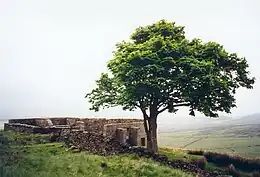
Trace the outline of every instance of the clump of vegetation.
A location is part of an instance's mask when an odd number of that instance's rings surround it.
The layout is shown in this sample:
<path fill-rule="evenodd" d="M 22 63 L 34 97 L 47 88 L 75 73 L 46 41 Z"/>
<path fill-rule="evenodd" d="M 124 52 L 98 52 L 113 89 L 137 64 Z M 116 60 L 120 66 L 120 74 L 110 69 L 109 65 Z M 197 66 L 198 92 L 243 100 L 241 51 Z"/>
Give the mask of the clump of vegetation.
<path fill-rule="evenodd" d="M 24 153 L 20 153 L 24 151 L 24 146 L 43 143 L 48 143 L 51 135 L 32 134 L 24 133 L 15 133 L 11 131 L 1 131 L 0 134 L 0 166 L 10 166 L 13 164 L 17 163 L 17 161 L 23 157 Z"/>
<path fill-rule="evenodd" d="M 260 177 L 260 171 L 254 171 L 251 176 L 254 177 Z"/>
<path fill-rule="evenodd" d="M 207 159 L 205 157 L 201 157 L 203 158 L 192 159 L 192 162 L 199 168 L 203 170 L 205 170 L 207 166 Z"/>
<path fill-rule="evenodd" d="M 226 154 L 211 152 L 205 152 L 203 155 L 205 156 L 208 162 L 212 162 L 215 164 L 222 166 L 227 166 L 230 164 L 232 164 L 241 170 L 251 172 L 260 169 L 260 159 L 254 158 L 256 159 L 252 159 L 238 156 Z"/>
<path fill-rule="evenodd" d="M 204 153 L 204 151 L 202 150 L 188 150 L 187 153 L 193 155 L 198 155 L 202 156 Z"/>
<path fill-rule="evenodd" d="M 230 164 L 227 169 L 228 173 L 234 177 L 240 177 L 241 176 L 240 172 L 236 170 L 235 166 L 232 164 Z"/>
<path fill-rule="evenodd" d="M 16 145 L 27 145 L 38 144 L 42 144 L 47 143 L 51 141 L 51 134 L 38 134 L 20 133 L 15 133 L 11 131 L 2 131 L 0 136 L 3 137 L 8 138 L 8 142 L 11 144 Z"/>
<path fill-rule="evenodd" d="M 232 164 L 237 168 L 244 171 L 251 172 L 260 169 L 260 159 L 258 158 L 252 158 L 240 157 L 242 156 L 228 154 L 213 152 L 208 151 L 208 152 L 201 150 L 188 150 L 187 153 L 192 155 L 196 155 L 203 156 L 207 159 L 208 162 L 211 162 L 217 165 L 222 166 L 227 166 L 231 164 Z"/>

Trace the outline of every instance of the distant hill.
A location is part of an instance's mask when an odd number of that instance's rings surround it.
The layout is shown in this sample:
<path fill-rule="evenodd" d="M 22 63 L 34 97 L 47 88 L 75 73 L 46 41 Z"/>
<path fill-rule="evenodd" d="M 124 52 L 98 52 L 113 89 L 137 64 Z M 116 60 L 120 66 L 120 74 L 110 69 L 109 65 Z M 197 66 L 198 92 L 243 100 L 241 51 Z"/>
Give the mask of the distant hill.
<path fill-rule="evenodd" d="M 225 127 L 229 125 L 252 125 L 250 124 L 258 125 L 258 123 L 260 128 L 260 113 L 255 113 L 257 114 L 253 114 L 245 116 L 239 118 L 235 118 L 226 116 L 221 116 L 218 118 L 198 117 L 186 117 L 182 119 L 178 117 L 178 121 L 176 121 L 173 118 L 171 122 L 169 117 L 165 117 L 160 120 L 161 119 L 158 119 L 159 123 L 159 132 L 179 131 L 186 130 L 193 130 L 218 127 Z M 181 120 L 186 120 L 184 121 Z"/>
<path fill-rule="evenodd" d="M 257 113 L 249 115 L 230 121 L 229 122 L 229 123 L 234 124 L 243 124 L 241 125 L 250 124 L 260 124 L 260 113 Z"/>

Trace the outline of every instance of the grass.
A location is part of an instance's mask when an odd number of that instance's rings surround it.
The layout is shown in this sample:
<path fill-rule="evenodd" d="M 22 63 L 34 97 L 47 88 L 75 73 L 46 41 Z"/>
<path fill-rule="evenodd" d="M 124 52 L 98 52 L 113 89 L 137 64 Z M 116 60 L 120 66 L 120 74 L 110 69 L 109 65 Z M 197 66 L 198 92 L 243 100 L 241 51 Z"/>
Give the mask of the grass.
<path fill-rule="evenodd" d="M 224 133 L 219 131 L 210 133 L 201 132 L 194 130 L 195 131 L 179 132 L 159 133 L 159 145 L 163 147 L 176 147 L 190 149 L 201 149 L 209 151 L 213 151 L 223 153 L 229 153 L 242 156 L 249 157 L 260 157 L 260 136 L 244 136 L 229 134 L 228 135 Z"/>
<path fill-rule="evenodd" d="M 162 154 L 167 155 L 168 158 L 172 160 L 183 160 L 189 162 L 193 162 L 194 160 L 198 160 L 203 159 L 203 155 L 193 155 L 187 154 L 187 152 L 182 149 L 178 148 L 159 148 L 159 152 Z M 213 171 L 211 172 L 217 171 L 223 173 L 221 174 L 225 174 L 227 173 L 226 170 L 227 167 L 219 166 L 217 164 L 208 162 L 205 169 L 208 171 Z M 251 173 L 249 172 L 247 172 L 237 169 L 241 174 L 242 177 L 251 177 Z"/>
<path fill-rule="evenodd" d="M 174 176 L 179 177 L 190 177 L 193 175 L 178 170 L 163 166 L 148 159 L 144 159 L 134 155 L 104 156 L 93 155 L 85 152 L 75 153 L 72 152 L 63 147 L 61 143 L 52 143 L 48 141 L 48 136 L 22 134 L 7 132 L 0 132 L 0 148 L 1 152 L 0 163 L 0 176 L 3 177 L 59 177 L 97 177 L 106 177 L 110 176 L 117 177 L 122 177 L 147 176 L 156 177 L 154 176 L 163 177 L 170 177 Z M 107 164 L 107 168 L 103 168 L 100 164 L 105 163 Z"/>
<path fill-rule="evenodd" d="M 133 177 L 137 176 L 143 177 L 147 176 L 156 177 L 166 177 L 170 176 L 183 177 L 191 177 L 191 174 L 156 163 L 150 159 L 140 158 L 139 156 L 127 154 L 115 156 L 101 156 L 90 154 L 86 152 L 74 153 L 66 148 L 60 143 L 54 143 L 50 142 L 50 135 L 41 135 L 23 134 L 11 132 L 2 132 L 0 134 L 0 177 L 68 177 L 90 177 L 94 176 L 107 177 L 111 176 L 116 177 Z M 159 148 L 160 154 L 165 154 L 170 160 L 183 160 L 187 162 L 191 162 L 195 160 L 202 159 L 203 155 L 191 155 L 182 149 Z M 226 168 L 217 165 L 213 163 L 206 163 L 206 170 L 211 171 L 217 171 L 225 173 Z M 243 177 L 249 177 L 250 173 L 240 171 Z M 101 166 L 102 163 L 107 164 L 107 169 Z"/>
<path fill-rule="evenodd" d="M 191 155 L 187 154 L 186 152 L 181 149 L 177 149 L 163 148 L 159 148 L 159 153 L 162 154 L 166 155 L 170 160 L 183 160 L 189 162 L 193 161 L 191 160 L 201 159 L 202 157 L 203 156 Z"/>

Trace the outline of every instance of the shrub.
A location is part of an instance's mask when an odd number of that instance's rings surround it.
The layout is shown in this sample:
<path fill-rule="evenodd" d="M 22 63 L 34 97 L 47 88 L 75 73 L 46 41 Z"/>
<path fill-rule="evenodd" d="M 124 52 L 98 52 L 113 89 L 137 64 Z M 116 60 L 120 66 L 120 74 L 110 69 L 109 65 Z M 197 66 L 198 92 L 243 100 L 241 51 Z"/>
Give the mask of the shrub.
<path fill-rule="evenodd" d="M 240 172 L 238 172 L 233 164 L 230 164 L 227 169 L 228 173 L 234 177 L 240 177 L 241 176 Z"/>
<path fill-rule="evenodd" d="M 254 171 L 251 176 L 254 177 L 260 177 L 260 171 Z"/>
<path fill-rule="evenodd" d="M 187 153 L 191 155 L 198 155 L 202 156 L 204 153 L 204 151 L 202 150 L 188 150 L 188 152 Z"/>
<path fill-rule="evenodd" d="M 212 152 L 206 152 L 202 155 L 208 160 L 206 161 L 214 163 L 220 166 L 227 166 L 231 164 L 232 164 L 237 167 L 236 168 L 246 171 L 251 172 L 260 169 L 260 159 L 254 159 L 246 158 L 238 156 L 231 155 L 218 153 Z"/>
<path fill-rule="evenodd" d="M 203 170 L 206 168 L 207 164 L 207 160 L 204 156 L 203 158 L 196 159 L 192 159 L 192 162 L 199 168 Z"/>

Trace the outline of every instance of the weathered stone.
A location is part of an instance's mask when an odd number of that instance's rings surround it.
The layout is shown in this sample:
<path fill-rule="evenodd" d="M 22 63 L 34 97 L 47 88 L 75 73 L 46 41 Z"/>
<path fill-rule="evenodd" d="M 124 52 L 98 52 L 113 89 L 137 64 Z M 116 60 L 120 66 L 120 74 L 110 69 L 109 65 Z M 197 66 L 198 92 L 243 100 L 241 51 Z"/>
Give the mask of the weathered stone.
<path fill-rule="evenodd" d="M 77 147 L 77 149 L 85 150 L 87 151 L 95 154 L 108 155 L 118 154 L 119 153 L 124 152 L 127 147 L 114 139 L 109 138 L 102 135 L 88 132 L 75 131 L 65 132 L 65 131 L 60 134 L 63 137 L 59 138 L 68 146 L 72 145 L 76 147 Z"/>
<path fill-rule="evenodd" d="M 127 138 L 127 129 L 123 128 L 117 128 L 116 134 L 116 138 L 120 143 L 125 144 L 126 144 Z"/>
<path fill-rule="evenodd" d="M 9 129 L 16 131 L 31 133 L 55 133 L 55 135 L 51 137 L 53 141 L 57 140 L 59 135 L 58 135 L 60 131 L 64 129 L 68 129 L 84 131 L 95 133 L 106 136 L 107 137 L 114 138 L 123 143 L 132 143 L 132 145 L 143 146 L 147 143 L 146 142 L 144 127 L 142 119 L 107 119 L 101 118 L 103 119 L 95 118 L 71 118 L 65 117 L 63 118 L 44 118 L 22 119 L 13 119 L 9 120 L 9 125 L 6 125 L 6 130 Z M 124 128 L 128 131 L 122 133 L 118 137 L 116 133 L 118 128 Z"/>
<path fill-rule="evenodd" d="M 16 123 L 5 123 L 4 126 L 4 130 L 7 131 L 14 131 L 28 133 L 34 133 L 34 130 L 39 127 L 31 125 Z"/>
<path fill-rule="evenodd" d="M 79 149 L 74 149 L 70 150 L 74 153 L 78 153 L 82 151 Z"/>
<path fill-rule="evenodd" d="M 72 147 L 71 145 L 69 149 L 72 150 L 77 149 L 77 147 L 72 145 Z"/>
<path fill-rule="evenodd" d="M 35 125 L 43 128 L 44 127 L 48 127 L 53 126 L 53 124 L 51 120 L 50 119 L 42 118 L 38 118 L 40 119 L 35 119 Z"/>

